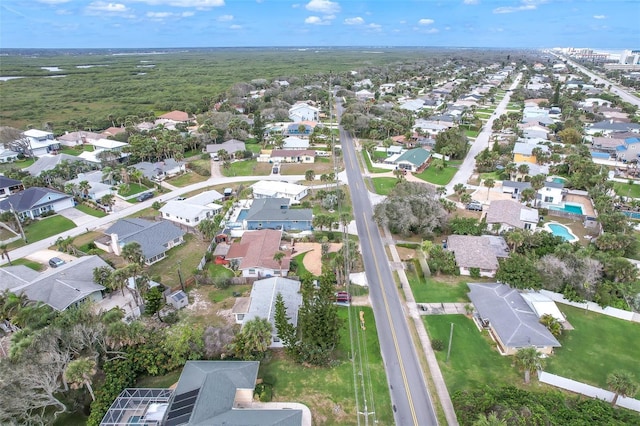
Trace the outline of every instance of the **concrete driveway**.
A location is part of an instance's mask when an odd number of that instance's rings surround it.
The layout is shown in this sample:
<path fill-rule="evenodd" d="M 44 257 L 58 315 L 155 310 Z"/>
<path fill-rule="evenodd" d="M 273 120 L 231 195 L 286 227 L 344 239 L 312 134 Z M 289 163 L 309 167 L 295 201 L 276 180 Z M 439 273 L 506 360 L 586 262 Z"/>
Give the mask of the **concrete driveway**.
<path fill-rule="evenodd" d="M 68 208 L 57 213 L 62 216 L 72 221 L 79 227 L 83 226 L 95 220 L 95 217 L 84 213 L 79 210 L 75 208 Z"/>
<path fill-rule="evenodd" d="M 37 251 L 26 256 L 27 259 L 37 262 L 49 267 L 48 263 L 51 258 L 56 257 L 60 258 L 66 262 L 70 262 L 78 258 L 71 255 L 53 250 L 46 249 Z"/>

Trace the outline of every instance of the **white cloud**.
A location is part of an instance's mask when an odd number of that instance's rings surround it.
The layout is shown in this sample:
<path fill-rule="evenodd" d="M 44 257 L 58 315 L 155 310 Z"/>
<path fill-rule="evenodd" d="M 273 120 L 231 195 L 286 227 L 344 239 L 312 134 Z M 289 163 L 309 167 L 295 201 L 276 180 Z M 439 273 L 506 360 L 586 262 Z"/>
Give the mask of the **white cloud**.
<path fill-rule="evenodd" d="M 243 28 L 241 25 L 233 24 L 235 25 L 231 25 L 229 28 L 233 30 L 239 30 Z"/>
<path fill-rule="evenodd" d="M 425 33 L 430 34 L 434 34 L 439 32 L 440 31 L 436 28 L 431 28 L 427 30 L 426 29 Z"/>
<path fill-rule="evenodd" d="M 355 17 L 353 18 L 348 18 L 344 20 L 344 23 L 347 25 L 361 25 L 365 22 L 363 18 L 359 17 Z"/>
<path fill-rule="evenodd" d="M 596 19 L 606 19 L 606 15 L 594 15 L 593 18 Z"/>
<path fill-rule="evenodd" d="M 70 15 L 74 13 L 70 11 L 65 9 L 59 9 L 54 12 L 58 15 Z"/>
<path fill-rule="evenodd" d="M 146 15 L 147 17 L 155 19 L 163 19 L 172 16 L 173 14 L 169 12 L 147 12 Z"/>
<path fill-rule="evenodd" d="M 226 22 L 231 21 L 235 18 L 234 17 L 233 15 L 222 15 L 217 18 L 217 21 L 222 22 Z"/>
<path fill-rule="evenodd" d="M 367 28 L 373 31 L 380 31 L 382 30 L 382 26 L 379 24 L 371 23 L 367 25 Z"/>
<path fill-rule="evenodd" d="M 182 17 L 190 17 L 195 15 L 195 13 L 190 11 L 186 11 L 181 14 Z"/>
<path fill-rule="evenodd" d="M 499 7 L 494 9 L 493 12 L 495 14 L 504 14 L 537 9 L 537 6 L 547 2 L 547 0 L 521 0 L 521 4 L 518 6 L 513 6 Z"/>
<path fill-rule="evenodd" d="M 333 2 L 328 0 L 312 0 L 305 6 L 308 11 L 323 13 L 326 14 L 332 14 L 340 12 L 340 6 L 337 2 Z"/>
<path fill-rule="evenodd" d="M 462 2 L 466 5 L 475 5 L 479 3 L 479 0 L 465 0 Z"/>
<path fill-rule="evenodd" d="M 224 6 L 226 2 L 223 0 L 131 0 L 134 1 L 146 3 L 152 5 L 168 5 L 176 7 L 193 7 L 203 9 Z"/>
<path fill-rule="evenodd" d="M 325 24 L 321 18 L 317 16 L 309 16 L 303 21 L 307 24 L 316 25 L 321 25 Z"/>
<path fill-rule="evenodd" d="M 53 5 L 66 3 L 70 1 L 71 0 L 36 0 L 40 3 L 50 4 Z"/>
<path fill-rule="evenodd" d="M 87 6 L 87 12 L 91 14 L 99 14 L 104 12 L 109 13 L 124 13 L 130 10 L 124 4 L 120 3 L 107 3 L 102 1 L 98 1 L 92 3 Z"/>
<path fill-rule="evenodd" d="M 423 19 L 425 18 L 421 19 L 418 22 L 419 25 L 430 25 L 434 23 L 435 21 L 432 19 Z"/>

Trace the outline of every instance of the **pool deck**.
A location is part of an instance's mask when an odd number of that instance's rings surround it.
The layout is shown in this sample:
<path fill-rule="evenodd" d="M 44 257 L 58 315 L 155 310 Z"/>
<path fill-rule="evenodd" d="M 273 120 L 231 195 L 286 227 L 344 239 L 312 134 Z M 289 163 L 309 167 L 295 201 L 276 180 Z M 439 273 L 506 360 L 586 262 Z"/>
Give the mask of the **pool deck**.
<path fill-rule="evenodd" d="M 566 194 L 564 202 L 579 204 L 583 207 L 583 214 L 587 216 L 594 216 L 595 212 L 591 201 L 588 197 L 580 195 L 570 194 Z"/>

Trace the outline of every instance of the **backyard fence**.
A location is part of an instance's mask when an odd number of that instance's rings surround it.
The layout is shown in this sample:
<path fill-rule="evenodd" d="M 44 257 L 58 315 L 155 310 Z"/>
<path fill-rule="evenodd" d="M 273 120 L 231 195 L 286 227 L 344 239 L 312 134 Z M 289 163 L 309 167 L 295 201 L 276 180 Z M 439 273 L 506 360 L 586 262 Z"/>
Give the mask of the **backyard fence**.
<path fill-rule="evenodd" d="M 539 381 L 557 387 L 587 396 L 609 402 L 611 402 L 615 395 L 613 392 L 567 378 L 542 371 L 538 371 L 538 375 Z M 640 412 L 640 400 L 628 397 L 620 396 L 616 402 L 617 406 Z"/>
<path fill-rule="evenodd" d="M 597 304 L 593 302 L 575 302 L 567 300 L 562 294 L 557 293 L 546 290 L 540 290 L 540 293 L 543 294 L 556 302 L 565 304 L 590 311 L 628 321 L 636 322 L 640 323 L 640 314 L 611 307 L 602 308 Z"/>

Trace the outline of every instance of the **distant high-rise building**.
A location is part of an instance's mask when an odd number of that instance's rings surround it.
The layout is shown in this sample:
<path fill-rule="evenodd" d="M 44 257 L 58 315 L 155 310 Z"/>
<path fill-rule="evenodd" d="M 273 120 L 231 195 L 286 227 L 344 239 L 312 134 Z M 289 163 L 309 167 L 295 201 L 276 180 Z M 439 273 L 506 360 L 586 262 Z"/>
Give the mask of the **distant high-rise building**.
<path fill-rule="evenodd" d="M 640 50 L 624 50 L 620 56 L 620 64 L 636 65 L 640 65 Z"/>

